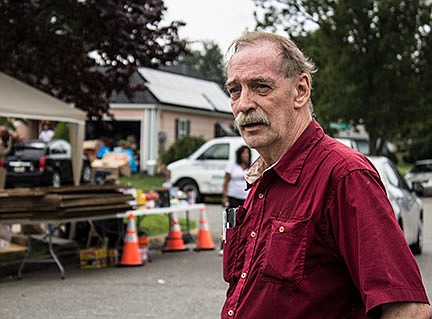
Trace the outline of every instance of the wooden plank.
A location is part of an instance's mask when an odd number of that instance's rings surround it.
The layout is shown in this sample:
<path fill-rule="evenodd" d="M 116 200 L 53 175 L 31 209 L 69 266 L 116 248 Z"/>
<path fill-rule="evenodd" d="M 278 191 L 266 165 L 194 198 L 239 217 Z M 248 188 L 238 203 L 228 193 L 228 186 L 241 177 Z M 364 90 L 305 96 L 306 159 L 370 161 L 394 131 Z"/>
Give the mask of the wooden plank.
<path fill-rule="evenodd" d="M 50 194 L 40 198 L 11 198 L 0 200 L 0 212 L 4 212 L 25 211 L 25 210 L 32 211 L 45 210 L 43 211 L 50 210 L 56 210 L 59 205 L 60 201 L 58 195 L 54 194 Z"/>
<path fill-rule="evenodd" d="M 67 214 L 59 216 L 59 220 L 71 218 L 81 218 L 79 219 L 86 218 L 91 219 L 94 217 L 106 215 L 106 219 L 110 219 L 115 218 L 116 213 L 121 213 L 130 209 L 131 208 L 126 208 L 120 209 L 116 208 L 118 209 L 105 210 L 101 211 L 87 212 L 68 212 Z"/>
<path fill-rule="evenodd" d="M 0 190 L 0 200 L 4 198 L 27 197 L 43 197 L 47 193 L 39 189 L 25 188 L 17 188 L 15 189 L 10 189 Z"/>
<path fill-rule="evenodd" d="M 3 220 L 8 220 L 24 219 L 28 219 L 32 217 L 33 217 L 33 213 L 29 212 L 21 212 L 17 213 L 0 213 L 0 220 L 5 221 Z"/>
<path fill-rule="evenodd" d="M 117 190 L 117 186 L 115 185 L 80 185 L 78 186 L 64 186 L 56 188 L 55 187 L 51 187 L 47 188 L 47 192 L 52 193 L 79 193 L 98 192 L 102 192 L 113 191 Z"/>
<path fill-rule="evenodd" d="M 128 196 L 124 195 L 125 196 L 117 197 L 94 198 L 82 199 L 77 199 L 70 201 L 64 201 L 60 202 L 59 207 L 62 208 L 72 207 L 91 206 L 105 205 L 112 204 L 119 204 L 123 203 L 123 204 L 130 200 L 134 199 L 132 195 Z"/>
<path fill-rule="evenodd" d="M 125 204 L 109 205 L 103 205 L 88 207 L 78 207 L 64 208 L 58 211 L 58 212 L 63 214 L 71 212 L 88 212 L 95 211 L 113 210 L 117 209 L 124 210 L 128 210 L 132 208 L 129 204 L 123 203 Z"/>
<path fill-rule="evenodd" d="M 0 254 L 14 252 L 23 252 L 27 250 L 27 246 L 23 246 L 15 244 L 16 243 L 11 243 L 10 242 L 9 247 L 5 248 L 6 247 L 0 247 Z"/>
<path fill-rule="evenodd" d="M 76 199 L 95 198 L 100 198 L 115 197 L 120 197 L 126 195 L 120 192 L 108 192 L 106 193 L 89 193 L 69 194 L 57 194 L 61 200 L 71 200 Z"/>
<path fill-rule="evenodd" d="M 29 212 L 29 213 L 41 211 L 55 211 L 59 208 L 58 207 L 42 206 L 38 207 L 34 207 L 32 208 L 26 207 L 16 207 L 12 209 L 13 208 L 5 208 L 1 207 L 0 210 L 0 214 L 5 213 L 9 213 L 11 214 L 25 212 Z"/>

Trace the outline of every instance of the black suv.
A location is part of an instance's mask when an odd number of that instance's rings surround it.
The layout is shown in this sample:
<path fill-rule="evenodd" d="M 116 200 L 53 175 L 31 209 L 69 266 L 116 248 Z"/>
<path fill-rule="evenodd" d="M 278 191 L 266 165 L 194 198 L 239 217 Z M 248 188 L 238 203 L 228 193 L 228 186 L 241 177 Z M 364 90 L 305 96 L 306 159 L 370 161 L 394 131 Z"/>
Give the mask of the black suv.
<path fill-rule="evenodd" d="M 53 186 L 58 187 L 65 184 L 73 184 L 73 179 L 71 146 L 66 140 L 57 139 L 49 142 L 45 142 L 38 140 L 30 140 L 15 144 L 10 154 L 0 160 L 0 166 L 3 166 L 7 171 L 5 188 L 18 187 L 47 186 Z M 92 174 L 90 164 L 87 158 L 83 157 L 83 165 L 81 177 L 81 183 L 90 183 Z"/>

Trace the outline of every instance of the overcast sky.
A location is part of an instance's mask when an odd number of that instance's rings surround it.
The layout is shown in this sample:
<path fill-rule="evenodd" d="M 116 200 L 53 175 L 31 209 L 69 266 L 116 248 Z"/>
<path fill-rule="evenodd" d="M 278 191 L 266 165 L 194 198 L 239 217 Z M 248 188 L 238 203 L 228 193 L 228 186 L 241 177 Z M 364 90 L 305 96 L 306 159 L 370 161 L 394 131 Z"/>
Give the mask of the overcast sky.
<path fill-rule="evenodd" d="M 167 9 L 164 20 L 168 21 L 177 20 L 183 20 L 187 25 L 180 29 L 180 37 L 186 38 L 190 41 L 195 41 L 212 40 L 218 44 L 224 56 L 232 40 L 242 34 L 246 29 L 253 30 L 255 23 L 253 16 L 254 6 L 252 0 L 163 0 Z"/>

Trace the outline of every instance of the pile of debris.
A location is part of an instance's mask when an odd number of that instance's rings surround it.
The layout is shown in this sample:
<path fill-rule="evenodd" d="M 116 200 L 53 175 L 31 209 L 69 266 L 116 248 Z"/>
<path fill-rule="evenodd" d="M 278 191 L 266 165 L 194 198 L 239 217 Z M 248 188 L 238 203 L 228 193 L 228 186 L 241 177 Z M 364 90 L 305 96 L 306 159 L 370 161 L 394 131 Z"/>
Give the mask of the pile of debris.
<path fill-rule="evenodd" d="M 131 202 L 135 198 L 130 194 L 125 194 L 115 185 L 84 185 L 80 186 L 73 186 L 37 188 L 23 188 L 0 190 L 0 222 L 7 222 L 56 220 L 102 216 L 111 216 L 117 213 L 122 213 L 133 208 Z"/>

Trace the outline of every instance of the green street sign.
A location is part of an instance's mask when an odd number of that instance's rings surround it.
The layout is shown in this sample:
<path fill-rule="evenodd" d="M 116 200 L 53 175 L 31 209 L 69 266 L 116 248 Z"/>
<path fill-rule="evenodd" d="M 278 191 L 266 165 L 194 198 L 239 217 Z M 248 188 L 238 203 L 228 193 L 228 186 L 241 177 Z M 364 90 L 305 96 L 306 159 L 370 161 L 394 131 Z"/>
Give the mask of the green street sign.
<path fill-rule="evenodd" d="M 344 123 L 330 122 L 329 126 L 331 129 L 344 130 L 348 130 L 350 129 L 350 125 L 348 123 Z"/>

